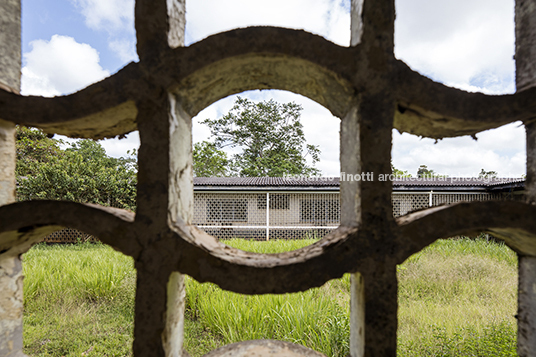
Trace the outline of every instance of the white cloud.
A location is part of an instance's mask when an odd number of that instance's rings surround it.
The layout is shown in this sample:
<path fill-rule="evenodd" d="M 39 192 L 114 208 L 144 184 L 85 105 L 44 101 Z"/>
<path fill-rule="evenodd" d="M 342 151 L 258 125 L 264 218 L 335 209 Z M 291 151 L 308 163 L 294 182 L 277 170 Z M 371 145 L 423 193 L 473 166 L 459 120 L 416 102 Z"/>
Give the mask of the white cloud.
<path fill-rule="evenodd" d="M 395 36 L 396 55 L 416 70 L 436 80 L 452 86 L 466 88 L 470 85 L 475 89 L 497 93 L 513 92 L 514 55 L 514 0 L 397 0 L 397 16 Z"/>
<path fill-rule="evenodd" d="M 109 49 L 122 61 L 126 63 L 132 61 L 138 60 L 135 45 L 134 14 L 134 0 L 70 0 L 85 18 L 85 22 L 86 26 L 95 31 L 106 31 L 109 37 L 108 42 Z"/>
<path fill-rule="evenodd" d="M 133 41 L 126 39 L 118 39 L 109 41 L 108 45 L 111 50 L 120 58 L 120 60 L 126 63 L 133 61 L 137 61 L 138 59 L 135 44 Z"/>
<path fill-rule="evenodd" d="M 436 143 L 433 139 L 421 138 L 405 133 L 401 135 L 397 132 L 393 132 L 393 163 L 395 167 L 415 175 L 419 166 L 423 164 L 438 173 L 445 174 L 453 177 L 458 176 L 468 177 L 478 175 L 481 169 L 488 171 L 497 171 L 501 177 L 519 177 L 525 173 L 525 152 L 524 127 L 517 123 L 513 123 L 497 129 L 487 131 L 477 134 L 478 141 L 466 136 L 462 137 L 444 139 Z"/>
<path fill-rule="evenodd" d="M 123 157 L 127 155 L 127 151 L 131 151 L 134 149 L 139 150 L 140 144 L 139 131 L 128 133 L 125 138 L 121 139 L 106 139 L 99 141 L 101 145 L 105 148 L 107 155 L 114 157 Z"/>
<path fill-rule="evenodd" d="M 349 1 L 323 0 L 274 0 L 265 2 L 245 0 L 231 0 L 227 1 L 215 0 L 205 0 L 203 1 L 187 1 L 186 23 L 187 39 L 189 43 L 198 41 L 212 34 L 242 27 L 266 25 L 301 29 L 321 35 L 334 42 L 344 46 L 349 45 L 350 17 L 346 6 Z"/>
<path fill-rule="evenodd" d="M 27 65 L 21 69 L 21 94 L 26 95 L 37 95 L 45 97 L 52 97 L 57 96 L 62 94 L 56 89 L 54 85 L 48 77 L 48 76 L 42 74 L 33 72 Z"/>
<path fill-rule="evenodd" d="M 86 25 L 90 28 L 96 30 L 100 30 L 104 29 L 110 31 L 116 31 L 130 26 L 134 21 L 134 0 L 72 0 L 73 3 L 79 7 L 81 12 L 84 16 Z"/>
<path fill-rule="evenodd" d="M 32 50 L 24 55 L 26 66 L 22 68 L 21 91 L 23 95 L 34 95 L 51 96 L 71 93 L 81 89 L 108 76 L 109 72 L 103 69 L 99 63 L 99 53 L 89 45 L 76 42 L 72 37 L 53 35 L 50 41 L 36 40 L 30 43 Z"/>

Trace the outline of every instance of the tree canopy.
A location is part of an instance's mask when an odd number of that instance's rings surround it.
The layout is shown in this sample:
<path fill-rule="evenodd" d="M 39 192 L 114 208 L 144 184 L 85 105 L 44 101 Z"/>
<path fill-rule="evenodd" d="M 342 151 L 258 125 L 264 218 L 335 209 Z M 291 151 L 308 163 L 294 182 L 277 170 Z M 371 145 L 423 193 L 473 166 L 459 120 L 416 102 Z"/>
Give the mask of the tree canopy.
<path fill-rule="evenodd" d="M 481 169 L 481 171 L 479 174 L 478 178 L 481 179 L 493 178 L 497 178 L 498 174 L 496 171 L 486 171 L 483 169 Z"/>
<path fill-rule="evenodd" d="M 407 178 L 412 177 L 412 175 L 406 171 L 403 171 L 395 168 L 391 161 L 391 167 L 392 173 L 395 177 L 400 178 Z"/>
<path fill-rule="evenodd" d="M 135 209 L 137 177 L 135 159 L 131 158 L 115 158 L 107 156 L 103 147 L 98 143 L 92 140 L 79 140 L 63 151 L 60 147 L 63 142 L 49 138 L 39 130 L 17 127 L 17 165 L 16 169 L 17 181 L 17 200 L 42 199 L 68 200 L 84 203 L 93 203 L 133 210 Z"/>
<path fill-rule="evenodd" d="M 60 144 L 64 143 L 60 140 L 55 140 L 50 138 L 40 130 L 18 126 L 16 132 L 16 152 L 17 156 L 16 171 L 17 177 L 24 177 L 36 174 L 41 166 L 49 163 L 52 159 L 61 155 Z"/>
<path fill-rule="evenodd" d="M 194 176 L 199 177 L 221 177 L 230 176 L 233 174 L 231 166 L 231 162 L 224 151 L 218 149 L 214 143 L 203 141 L 203 142 L 195 144 L 193 148 L 193 168 Z"/>
<path fill-rule="evenodd" d="M 201 122 L 210 128 L 216 149 L 221 149 L 227 147 L 241 150 L 231 158 L 228 168 L 240 176 L 255 177 L 263 176 L 278 177 L 286 175 L 305 175 L 316 176 L 321 172 L 313 166 L 319 161 L 320 149 L 316 146 L 307 144 L 300 119 L 301 106 L 293 102 L 281 104 L 273 100 L 265 101 L 256 103 L 245 98 L 238 97 L 233 107 L 229 113 L 217 119 L 207 119 Z M 308 164 L 306 157 L 310 157 L 312 164 Z"/>
<path fill-rule="evenodd" d="M 420 165 L 420 166 L 417 171 L 417 177 L 420 178 L 425 178 L 442 177 L 442 175 L 437 174 L 435 171 L 427 168 L 427 165 Z"/>

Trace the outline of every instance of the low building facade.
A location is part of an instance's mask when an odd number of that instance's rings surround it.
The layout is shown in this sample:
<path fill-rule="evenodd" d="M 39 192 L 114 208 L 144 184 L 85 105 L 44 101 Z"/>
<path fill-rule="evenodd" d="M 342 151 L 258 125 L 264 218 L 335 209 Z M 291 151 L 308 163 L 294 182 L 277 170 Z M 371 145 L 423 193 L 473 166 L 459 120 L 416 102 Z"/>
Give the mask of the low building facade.
<path fill-rule="evenodd" d="M 230 177 L 196 177 L 194 181 L 194 224 L 219 239 L 242 238 L 260 240 L 318 238 L 339 226 L 340 220 L 339 187 L 340 179 L 332 177 L 318 177 L 297 179 L 260 177 L 254 178 Z M 429 207 L 466 201 L 521 199 L 523 195 L 524 179 L 486 179 L 435 177 L 433 178 L 400 178 L 393 181 L 393 216 L 397 217 Z"/>

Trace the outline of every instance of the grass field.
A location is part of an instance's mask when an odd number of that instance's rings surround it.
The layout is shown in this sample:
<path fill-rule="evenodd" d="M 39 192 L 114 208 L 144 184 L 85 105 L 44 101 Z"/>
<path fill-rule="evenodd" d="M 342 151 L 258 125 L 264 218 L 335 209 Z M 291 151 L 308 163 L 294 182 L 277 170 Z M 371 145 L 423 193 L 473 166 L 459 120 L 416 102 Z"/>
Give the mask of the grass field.
<path fill-rule="evenodd" d="M 504 245 L 480 240 L 475 241 L 460 239 L 437 242 L 399 266 L 399 356 L 515 356 L 516 308 L 517 256 Z M 131 347 L 133 326 L 133 305 L 135 289 L 135 273 L 132 260 L 104 245 L 84 244 L 63 246 L 37 245 L 24 255 L 24 297 L 25 301 L 24 332 L 25 353 L 32 356 L 129 356 Z M 261 338 L 276 338 L 302 344 L 331 356 L 344 356 L 348 353 L 349 323 L 349 276 L 326 283 L 323 287 L 296 294 L 253 296 L 243 296 L 223 291 L 212 284 L 201 284 L 187 278 L 187 304 L 185 334 L 185 347 L 192 356 L 199 356 L 222 345 L 242 340 Z M 233 240 L 226 243 L 245 250 L 269 253 L 295 249 L 312 241 L 282 241 L 260 242 Z"/>
<path fill-rule="evenodd" d="M 398 275 L 399 283 L 399 356 L 516 356 L 516 322 L 515 317 L 517 306 L 517 255 L 504 245 L 485 241 L 457 240 L 441 240 L 419 253 L 414 255 L 399 267 Z"/>

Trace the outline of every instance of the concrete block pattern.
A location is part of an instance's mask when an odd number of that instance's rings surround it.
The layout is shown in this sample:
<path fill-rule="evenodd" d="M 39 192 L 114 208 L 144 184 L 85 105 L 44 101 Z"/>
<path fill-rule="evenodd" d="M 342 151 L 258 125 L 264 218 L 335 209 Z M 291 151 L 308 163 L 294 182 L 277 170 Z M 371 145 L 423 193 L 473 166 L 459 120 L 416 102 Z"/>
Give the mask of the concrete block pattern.
<path fill-rule="evenodd" d="M 391 129 L 434 138 L 470 135 L 519 120 L 531 127 L 536 114 L 536 87 L 534 83 L 535 0 L 516 1 L 518 81 L 520 91 L 512 95 L 492 96 L 450 88 L 421 76 L 393 56 L 395 0 L 352 0 L 352 47 L 342 47 L 303 31 L 269 27 L 238 29 L 212 36 L 183 48 L 185 0 L 137 0 L 136 5 L 137 48 L 140 62 L 130 64 L 111 77 L 71 95 L 53 98 L 25 97 L 17 94 L 20 49 L 13 51 L 20 26 L 19 1 L 9 0 L 0 3 L 0 23 L 8 23 L 12 36 L 0 35 L 2 73 L 9 73 L 0 88 L 0 118 L 8 123 L 39 127 L 47 132 L 86 138 L 114 137 L 137 129 L 140 133 L 138 205 L 137 213 L 92 205 L 51 201 L 10 203 L 9 193 L 1 191 L 0 222 L 0 256 L 0 292 L 18 285 L 20 274 L 10 268 L 35 241 L 61 226 L 76 228 L 100 238 L 105 243 L 134 258 L 138 275 L 133 352 L 135 356 L 181 356 L 184 295 L 182 274 L 187 274 L 201 282 L 210 281 L 225 289 L 245 294 L 285 293 L 306 290 L 349 272 L 353 274 L 351 356 L 396 356 L 397 304 L 396 265 L 441 237 L 485 231 L 503 239 L 523 257 L 531 257 L 522 266 L 520 289 L 526 289 L 525 279 L 534 279 L 533 259 L 536 255 L 536 207 L 526 202 L 472 202 L 432 208 L 393 219 L 390 182 L 362 181 L 341 185 L 341 226 L 317 243 L 299 251 L 271 255 L 255 254 L 227 247 L 192 225 L 191 117 L 210 104 L 229 95 L 251 89 L 280 89 L 296 92 L 317 101 L 341 119 L 341 169 L 348 174 L 367 172 L 390 174 Z M 1 317 L 0 351 L 5 355 L 21 355 L 20 305 L 14 304 Z M 521 328 L 524 338 L 519 340 L 521 356 L 534 356 L 534 299 L 519 300 L 529 314 Z M 212 355 L 235 355 L 250 350 L 262 356 L 274 355 L 269 343 L 234 345 Z M 530 128 L 527 147 L 528 197 L 536 197 L 533 188 L 536 153 Z M 278 355 L 316 355 L 311 351 L 274 343 Z M 11 155 L 2 155 L 1 185 L 14 174 L 4 164 Z M 9 140 L 0 138 L 0 150 L 15 150 Z M 20 296 L 20 288 L 14 288 L 12 296 Z M 11 352 L 3 352 L 7 342 Z"/>

